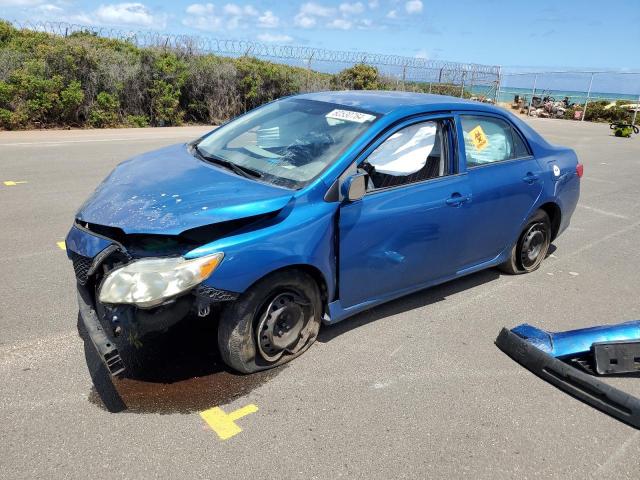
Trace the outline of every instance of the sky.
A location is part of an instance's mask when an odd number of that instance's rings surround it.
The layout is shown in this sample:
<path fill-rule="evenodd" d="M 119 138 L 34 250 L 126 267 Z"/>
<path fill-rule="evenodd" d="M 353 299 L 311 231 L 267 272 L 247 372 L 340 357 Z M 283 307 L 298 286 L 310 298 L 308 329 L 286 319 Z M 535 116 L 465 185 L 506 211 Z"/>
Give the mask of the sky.
<path fill-rule="evenodd" d="M 0 17 L 8 20 L 63 21 L 98 26 L 111 26 L 131 30 L 156 30 L 162 32 L 257 40 L 270 43 L 299 45 L 340 50 L 353 50 L 404 55 L 439 60 L 500 65 L 509 70 L 521 70 L 525 67 L 552 69 L 604 69 L 640 71 L 640 0 L 538 0 L 534 2 L 517 0 L 358 0 L 354 1 L 324 0 L 311 1 L 297 0 L 171 1 L 141 0 L 128 2 L 57 0 L 0 0 Z"/>

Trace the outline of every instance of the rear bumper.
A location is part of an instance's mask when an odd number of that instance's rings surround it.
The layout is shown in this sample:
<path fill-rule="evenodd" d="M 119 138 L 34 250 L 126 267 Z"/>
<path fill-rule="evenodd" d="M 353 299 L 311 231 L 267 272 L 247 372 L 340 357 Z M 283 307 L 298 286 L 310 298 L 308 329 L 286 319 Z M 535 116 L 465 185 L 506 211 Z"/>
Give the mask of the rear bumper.
<path fill-rule="evenodd" d="M 91 341 L 105 366 L 113 376 L 119 376 L 126 370 L 117 348 L 114 339 L 110 337 L 103 328 L 93 307 L 92 307 L 89 299 L 85 298 L 86 294 L 82 289 L 78 289 L 78 300 L 80 317 L 88 337 Z"/>
<path fill-rule="evenodd" d="M 631 426 L 640 429 L 640 400 L 597 379 L 583 372 L 544 352 L 504 327 L 495 342 L 498 347 L 514 360 L 542 379 L 589 405 Z"/>

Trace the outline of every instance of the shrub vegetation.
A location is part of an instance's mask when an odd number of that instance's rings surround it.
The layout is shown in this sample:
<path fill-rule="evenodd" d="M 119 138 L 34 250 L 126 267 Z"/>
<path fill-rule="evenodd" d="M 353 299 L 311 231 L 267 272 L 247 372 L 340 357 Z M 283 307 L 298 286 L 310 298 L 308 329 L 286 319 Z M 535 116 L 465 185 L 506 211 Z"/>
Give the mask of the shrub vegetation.
<path fill-rule="evenodd" d="M 246 57 L 234 58 L 155 48 L 140 48 L 128 42 L 99 37 L 89 32 L 80 32 L 64 37 L 28 30 L 19 30 L 0 19 L 0 128 L 11 129 L 62 127 L 168 126 L 189 123 L 217 124 L 255 107 L 280 97 L 307 91 L 347 89 L 396 89 L 402 86 L 405 90 L 422 91 L 460 96 L 460 86 L 409 82 L 402 85 L 381 75 L 375 67 L 362 64 L 332 74 Z"/>

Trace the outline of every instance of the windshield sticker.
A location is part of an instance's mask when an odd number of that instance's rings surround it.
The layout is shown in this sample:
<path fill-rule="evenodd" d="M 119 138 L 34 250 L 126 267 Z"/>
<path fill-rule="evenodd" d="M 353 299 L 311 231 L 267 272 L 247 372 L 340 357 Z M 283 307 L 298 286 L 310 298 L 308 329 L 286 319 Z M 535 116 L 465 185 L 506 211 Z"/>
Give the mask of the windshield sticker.
<path fill-rule="evenodd" d="M 362 123 L 374 120 L 376 116 L 369 114 L 353 111 L 339 109 L 335 109 L 325 115 L 326 118 L 331 119 L 335 119 L 342 120 L 359 123 Z"/>
<path fill-rule="evenodd" d="M 477 151 L 481 151 L 486 148 L 489 144 L 489 140 L 480 125 L 478 125 L 469 132 L 472 141 Z"/>

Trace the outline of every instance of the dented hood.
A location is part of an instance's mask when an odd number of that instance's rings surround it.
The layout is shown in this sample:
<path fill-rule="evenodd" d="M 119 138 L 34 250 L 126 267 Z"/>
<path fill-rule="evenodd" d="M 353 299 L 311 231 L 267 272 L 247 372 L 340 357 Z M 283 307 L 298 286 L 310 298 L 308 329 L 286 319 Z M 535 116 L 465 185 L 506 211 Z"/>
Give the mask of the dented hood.
<path fill-rule="evenodd" d="M 119 228 L 126 233 L 144 233 L 176 235 L 192 228 L 281 210 L 293 197 L 292 191 L 245 178 L 217 166 L 206 163 L 190 154 L 185 144 L 178 144 L 135 157 L 119 165 L 99 186 L 77 213 L 77 218 L 82 221 Z"/>

